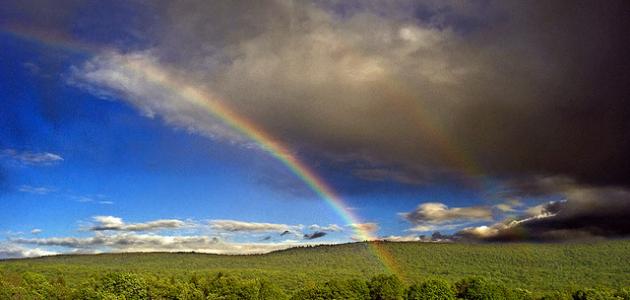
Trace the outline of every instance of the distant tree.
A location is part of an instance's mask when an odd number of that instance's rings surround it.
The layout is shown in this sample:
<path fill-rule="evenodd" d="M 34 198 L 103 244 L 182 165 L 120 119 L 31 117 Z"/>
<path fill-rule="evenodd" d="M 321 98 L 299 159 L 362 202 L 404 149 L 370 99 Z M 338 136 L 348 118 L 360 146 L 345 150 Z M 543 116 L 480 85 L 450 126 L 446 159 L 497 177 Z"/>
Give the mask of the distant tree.
<path fill-rule="evenodd" d="M 55 294 L 55 290 L 53 287 L 43 275 L 36 273 L 31 272 L 27 272 L 23 274 L 23 283 L 25 288 L 37 298 L 46 299 L 50 299 L 57 298 Z"/>
<path fill-rule="evenodd" d="M 368 284 L 370 292 L 370 298 L 373 300 L 398 300 L 404 298 L 404 291 L 405 289 L 402 283 L 396 276 L 392 275 L 379 275 L 372 278 Z"/>
<path fill-rule="evenodd" d="M 414 300 L 438 300 L 442 299 L 449 300 L 455 300 L 455 292 L 451 285 L 444 280 L 438 279 L 433 279 L 420 284 L 415 284 L 410 287 L 407 293 L 407 299 Z"/>
<path fill-rule="evenodd" d="M 482 278 L 469 278 L 460 281 L 455 284 L 457 294 L 457 298 L 472 300 L 488 300 L 507 299 L 511 299 L 509 291 L 503 286 Z"/>
<path fill-rule="evenodd" d="M 291 299 L 297 300 L 336 299 L 358 300 L 369 299 L 369 290 L 366 283 L 358 280 L 340 281 L 336 280 L 332 280 L 325 283 L 311 286 L 298 291 Z"/>
<path fill-rule="evenodd" d="M 508 299 L 519 300 L 533 300 L 534 298 L 533 294 L 529 290 L 517 288 L 515 289 L 508 289 L 504 287 L 503 288 L 506 294 L 506 298 Z"/>
<path fill-rule="evenodd" d="M 620 288 L 615 294 L 615 296 L 621 299 L 626 300 L 630 300 L 630 288 Z"/>
<path fill-rule="evenodd" d="M 370 290 L 367 282 L 363 280 L 355 279 L 351 279 L 347 281 L 347 285 L 348 287 L 358 299 L 370 299 Z"/>
<path fill-rule="evenodd" d="M 540 300 L 571 300 L 573 299 L 571 295 L 568 293 L 566 293 L 558 291 L 554 291 L 546 294 L 541 297 Z"/>
<path fill-rule="evenodd" d="M 572 294 L 574 300 L 612 300 L 619 299 L 612 293 L 610 291 L 598 289 L 580 289 Z"/>
<path fill-rule="evenodd" d="M 242 299 L 261 300 L 269 300 L 276 299 L 280 300 L 288 298 L 286 295 L 281 289 L 271 282 L 264 280 L 243 280 L 232 276 L 228 276 L 220 273 L 211 280 L 206 290 L 207 298 L 211 299 L 238 300 Z"/>
<path fill-rule="evenodd" d="M 258 289 L 258 298 L 256 299 L 263 300 L 281 300 L 289 298 L 282 289 L 275 284 L 270 281 L 262 279 L 257 281 Z"/>
<path fill-rule="evenodd" d="M 104 276 L 100 281 L 100 283 L 96 291 L 105 294 L 111 294 L 124 297 L 123 299 L 128 300 L 149 299 L 148 286 L 145 280 L 138 275 L 130 273 L 120 272 L 110 273 Z"/>
<path fill-rule="evenodd" d="M 207 290 L 207 298 L 210 299 L 235 300 L 243 299 L 244 300 L 252 300 L 257 299 L 258 294 L 258 290 L 256 286 L 250 282 L 247 282 L 234 277 L 225 275 L 220 273 L 214 279 L 210 281 Z"/>

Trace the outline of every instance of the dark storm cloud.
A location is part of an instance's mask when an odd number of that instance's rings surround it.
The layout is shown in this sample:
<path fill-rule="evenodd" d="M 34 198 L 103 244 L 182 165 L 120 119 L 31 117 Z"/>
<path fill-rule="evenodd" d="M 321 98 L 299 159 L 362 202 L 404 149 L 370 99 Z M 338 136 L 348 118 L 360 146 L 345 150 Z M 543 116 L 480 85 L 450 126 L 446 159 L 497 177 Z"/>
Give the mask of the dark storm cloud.
<path fill-rule="evenodd" d="M 369 180 L 391 180 L 411 184 L 449 180 L 481 174 L 505 180 L 535 176 L 565 176 L 582 184 L 630 186 L 630 163 L 625 154 L 630 153 L 629 88 L 628 5 L 626 1 L 585 1 L 460 3 L 456 2 L 406 2 L 382 7 L 366 1 L 343 9 L 326 2 L 317 5 L 298 2 L 189 1 L 168 3 L 161 8 L 163 25 L 151 51 L 105 55 L 76 70 L 75 79 L 89 85 L 114 90 L 148 115 L 159 115 L 172 125 L 187 128 L 213 138 L 236 139 L 224 125 L 193 110 L 179 99 L 168 98 L 168 93 L 155 93 L 155 87 L 125 70 L 124 65 L 130 61 L 145 64 L 176 74 L 191 84 L 210 90 L 233 108 L 300 152 L 316 153 L 338 162 L 351 156 L 366 166 L 355 171 L 356 176 Z"/>
<path fill-rule="evenodd" d="M 323 237 L 327 235 L 327 233 L 322 231 L 317 231 L 310 234 L 304 234 L 303 238 L 309 240 L 315 239 Z"/>
<path fill-rule="evenodd" d="M 524 240 L 545 241 L 557 241 L 590 238 L 614 238 L 630 236 L 630 194 L 627 190 L 614 188 L 576 188 L 571 190 L 564 192 L 565 200 L 552 202 L 529 209 L 527 214 L 518 219 L 507 220 L 490 226 L 473 227 L 464 229 L 457 234 L 461 237 L 488 241 L 520 241 Z"/>

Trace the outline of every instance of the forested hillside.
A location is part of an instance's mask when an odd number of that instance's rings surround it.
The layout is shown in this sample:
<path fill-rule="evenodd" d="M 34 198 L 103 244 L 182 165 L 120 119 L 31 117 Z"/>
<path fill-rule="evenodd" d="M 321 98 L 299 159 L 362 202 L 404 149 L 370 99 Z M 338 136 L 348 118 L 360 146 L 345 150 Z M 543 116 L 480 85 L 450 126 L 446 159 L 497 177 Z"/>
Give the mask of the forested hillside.
<path fill-rule="evenodd" d="M 297 248 L 262 255 L 234 256 L 188 253 L 133 253 L 86 255 L 68 255 L 16 260 L 0 261 L 0 269 L 5 290 L 9 286 L 28 286 L 29 280 L 60 284 L 71 289 L 87 285 L 97 289 L 105 282 L 129 277 L 147 286 L 174 285 L 180 290 L 195 282 L 204 282 L 206 298 L 209 284 L 220 285 L 269 286 L 279 290 L 288 296 L 295 295 L 306 287 L 316 288 L 321 286 L 350 284 L 360 289 L 378 274 L 397 275 L 405 289 L 412 285 L 425 282 L 429 279 L 438 278 L 452 285 L 473 278 L 484 278 L 497 285 L 511 290 L 522 289 L 537 295 L 558 291 L 570 294 L 578 290 L 588 288 L 598 288 L 614 292 L 630 285 L 630 241 L 610 241 L 593 243 L 553 244 L 451 244 L 429 243 L 379 243 L 381 247 L 391 254 L 395 266 L 386 267 L 374 254 L 373 246 L 363 243 Z M 397 274 L 392 274 L 390 270 L 397 270 Z"/>

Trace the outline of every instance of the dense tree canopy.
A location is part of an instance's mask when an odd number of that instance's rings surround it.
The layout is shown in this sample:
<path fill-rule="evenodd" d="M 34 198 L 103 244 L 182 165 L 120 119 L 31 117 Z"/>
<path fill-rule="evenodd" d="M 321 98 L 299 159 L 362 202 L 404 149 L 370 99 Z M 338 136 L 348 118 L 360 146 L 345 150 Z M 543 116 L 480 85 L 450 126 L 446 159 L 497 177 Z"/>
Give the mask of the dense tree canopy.
<path fill-rule="evenodd" d="M 478 277 L 462 279 L 452 284 L 443 279 L 435 278 L 407 285 L 393 275 L 377 275 L 366 281 L 357 279 L 343 280 L 332 280 L 321 283 L 307 283 L 300 289 L 289 292 L 268 279 L 251 277 L 245 278 L 228 274 L 222 272 L 203 275 L 193 274 L 183 278 L 167 277 L 156 274 L 141 274 L 130 272 L 111 272 L 104 274 L 92 274 L 77 286 L 68 286 L 63 276 L 47 277 L 41 274 L 30 272 L 19 273 L 0 271 L 0 300 L 9 299 L 119 299 L 129 300 L 150 299 L 170 299 L 193 300 L 211 299 L 232 300 L 248 299 L 253 300 L 315 300 L 338 299 L 363 300 L 405 300 L 430 299 L 503 300 L 630 300 L 630 288 L 620 289 L 584 288 L 571 291 L 558 291 L 535 296 L 531 291 L 515 288 L 509 288 L 497 282 Z"/>

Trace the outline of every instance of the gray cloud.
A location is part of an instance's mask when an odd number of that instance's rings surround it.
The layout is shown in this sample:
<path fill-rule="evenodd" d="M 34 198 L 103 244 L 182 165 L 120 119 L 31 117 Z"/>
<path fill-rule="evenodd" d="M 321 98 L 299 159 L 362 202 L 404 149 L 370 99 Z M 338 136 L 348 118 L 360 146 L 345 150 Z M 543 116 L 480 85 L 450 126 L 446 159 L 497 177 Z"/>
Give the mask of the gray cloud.
<path fill-rule="evenodd" d="M 322 231 L 318 231 L 308 234 L 304 234 L 303 238 L 309 240 L 315 239 L 323 237 L 327 235 L 327 233 Z"/>
<path fill-rule="evenodd" d="M 424 180 L 421 178 L 432 175 L 426 173 L 423 177 L 419 174 L 411 174 L 407 172 L 403 171 L 387 169 L 379 168 L 363 168 L 361 169 L 357 169 L 353 171 L 353 175 L 359 178 L 370 181 L 392 181 L 406 184 L 415 185 L 422 185 L 427 183 L 427 180 Z"/>
<path fill-rule="evenodd" d="M 308 227 L 309 230 L 315 231 L 334 232 L 339 232 L 343 231 L 343 228 L 342 227 L 335 224 L 330 224 L 327 226 L 322 226 L 315 224 L 313 224 Z"/>
<path fill-rule="evenodd" d="M 463 230 L 457 234 L 462 237 L 491 241 L 516 241 L 527 240 L 550 241 L 590 238 L 598 238 L 623 237 L 630 236 L 630 193 L 627 189 L 613 188 L 591 188 L 577 187 L 563 192 L 564 200 L 551 202 L 529 208 L 522 217 L 515 219 L 508 219 L 490 226 L 470 227 Z"/>
<path fill-rule="evenodd" d="M 625 117 L 629 78 L 622 70 L 629 65 L 625 36 L 627 5 L 624 1 L 601 3 L 585 1 L 578 5 L 562 1 L 551 3 L 492 1 L 483 5 L 426 1 L 382 6 L 359 3 L 340 17 L 331 6 L 295 2 L 269 1 L 262 3 L 188 1 L 168 3 L 160 9 L 165 24 L 158 26 L 159 38 L 151 50 L 122 54 L 110 53 L 95 58 L 75 71 L 73 82 L 88 89 L 116 93 L 150 117 L 156 116 L 175 126 L 183 127 L 207 136 L 246 143 L 242 138 L 195 104 L 182 99 L 163 86 L 128 68 L 133 63 L 159 70 L 211 95 L 297 149 L 334 157 L 354 156 L 371 166 L 358 170 L 356 176 L 373 180 L 396 180 L 411 184 L 480 175 L 469 168 L 474 163 L 485 175 L 504 179 L 526 175 L 563 175 L 588 184 L 629 184 L 629 166 L 624 154 L 630 151 L 629 123 Z"/>
<path fill-rule="evenodd" d="M 213 220 L 209 223 L 211 229 L 219 231 L 236 232 L 282 232 L 284 235 L 284 232 L 293 232 L 301 229 L 302 225 L 292 225 L 282 224 L 268 223 L 248 222 L 233 220 Z"/>
<path fill-rule="evenodd" d="M 183 221 L 175 219 L 168 219 L 156 220 L 143 223 L 136 223 L 126 224 L 121 218 L 112 216 L 96 216 L 92 218 L 96 224 L 87 228 L 92 231 L 149 231 L 153 230 L 176 229 L 180 229 L 185 227 L 189 224 Z"/>

